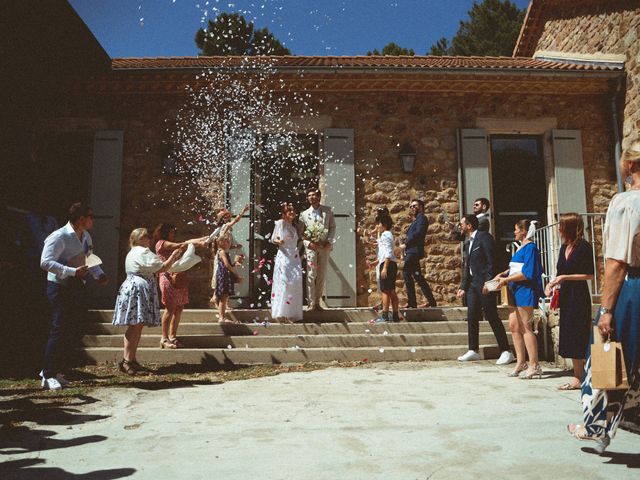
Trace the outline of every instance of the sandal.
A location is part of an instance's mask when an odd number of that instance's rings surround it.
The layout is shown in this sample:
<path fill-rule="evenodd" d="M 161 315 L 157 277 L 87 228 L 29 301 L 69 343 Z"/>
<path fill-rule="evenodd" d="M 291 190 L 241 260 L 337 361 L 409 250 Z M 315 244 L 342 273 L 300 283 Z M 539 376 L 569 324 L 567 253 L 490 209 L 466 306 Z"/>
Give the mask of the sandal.
<path fill-rule="evenodd" d="M 610 443 L 610 437 L 606 435 L 602 437 L 598 437 L 593 435 L 588 434 L 585 427 L 581 425 L 577 424 L 570 424 L 566 426 L 569 434 L 576 438 L 580 440 L 589 440 L 597 442 L 594 448 L 598 454 L 603 454 L 606 449 Z"/>
<path fill-rule="evenodd" d="M 134 366 L 135 365 L 133 361 L 129 361 L 124 359 L 118 364 L 119 371 L 126 374 L 131 376 L 135 376 L 136 375 L 138 371 L 137 370 Z"/>
<path fill-rule="evenodd" d="M 170 349 L 175 349 L 178 347 L 167 338 L 162 338 L 160 342 L 160 348 L 163 349 L 165 348 Z"/>
<path fill-rule="evenodd" d="M 169 337 L 168 341 L 175 345 L 176 348 L 183 348 L 184 346 L 177 337 Z"/>
<path fill-rule="evenodd" d="M 523 371 L 527 370 L 528 366 L 528 365 L 525 361 L 525 363 L 516 365 L 513 371 L 507 374 L 510 377 L 519 377 L 520 373 Z"/>
<path fill-rule="evenodd" d="M 577 390 L 581 390 L 581 385 L 576 385 L 568 382 L 566 383 L 558 386 L 557 389 L 561 391 Z"/>
<path fill-rule="evenodd" d="M 535 378 L 537 376 L 540 380 L 542 377 L 542 373 L 543 373 L 541 368 L 539 364 L 532 368 L 534 369 L 528 368 L 524 375 L 520 376 L 520 379 L 530 380 Z"/>

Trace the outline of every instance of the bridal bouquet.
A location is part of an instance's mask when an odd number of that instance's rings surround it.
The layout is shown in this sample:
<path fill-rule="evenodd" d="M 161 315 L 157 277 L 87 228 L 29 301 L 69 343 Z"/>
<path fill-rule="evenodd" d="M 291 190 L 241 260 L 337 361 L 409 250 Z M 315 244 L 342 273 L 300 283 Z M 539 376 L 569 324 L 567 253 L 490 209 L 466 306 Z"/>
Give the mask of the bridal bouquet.
<path fill-rule="evenodd" d="M 324 227 L 323 222 L 316 221 L 307 226 L 304 232 L 304 238 L 314 243 L 318 243 L 326 241 L 328 233 L 328 229 Z"/>

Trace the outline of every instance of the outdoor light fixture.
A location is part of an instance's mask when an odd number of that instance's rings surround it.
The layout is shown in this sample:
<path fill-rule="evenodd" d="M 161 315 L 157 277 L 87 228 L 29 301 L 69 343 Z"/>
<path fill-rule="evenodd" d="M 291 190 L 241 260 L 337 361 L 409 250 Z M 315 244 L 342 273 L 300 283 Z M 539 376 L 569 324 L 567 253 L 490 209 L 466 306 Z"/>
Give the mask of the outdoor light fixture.
<path fill-rule="evenodd" d="M 399 153 L 401 161 L 402 167 L 402 171 L 405 173 L 411 173 L 414 171 L 416 159 L 416 152 L 410 143 L 406 142 L 402 147 Z"/>

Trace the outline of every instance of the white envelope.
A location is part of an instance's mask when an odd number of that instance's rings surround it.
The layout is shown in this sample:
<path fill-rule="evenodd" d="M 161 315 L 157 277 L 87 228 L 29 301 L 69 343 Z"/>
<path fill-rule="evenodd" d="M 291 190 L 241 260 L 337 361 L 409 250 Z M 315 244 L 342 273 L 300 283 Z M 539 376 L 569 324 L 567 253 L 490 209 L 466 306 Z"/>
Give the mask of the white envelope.
<path fill-rule="evenodd" d="M 102 261 L 98 256 L 93 253 L 90 254 L 90 255 L 86 257 L 86 266 L 90 268 L 101 265 Z"/>

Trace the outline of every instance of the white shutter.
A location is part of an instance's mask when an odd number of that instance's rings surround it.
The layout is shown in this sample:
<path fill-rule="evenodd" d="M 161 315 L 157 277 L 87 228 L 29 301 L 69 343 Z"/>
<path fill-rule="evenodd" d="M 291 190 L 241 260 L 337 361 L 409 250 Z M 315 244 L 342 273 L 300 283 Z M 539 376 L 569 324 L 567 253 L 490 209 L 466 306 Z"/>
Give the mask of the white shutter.
<path fill-rule="evenodd" d="M 561 214 L 570 212 L 587 213 L 586 194 L 582 149 L 581 134 L 580 130 L 565 130 L 553 129 L 552 134 L 554 165 L 555 181 L 557 200 L 557 213 Z"/>
<path fill-rule="evenodd" d="M 458 137 L 458 146 L 461 163 L 461 180 L 462 184 L 459 191 L 462 196 L 462 205 L 464 210 L 461 214 L 473 213 L 473 203 L 475 199 L 480 197 L 491 198 L 491 194 L 488 133 L 483 129 L 460 129 Z"/>
<path fill-rule="evenodd" d="M 355 184 L 354 147 L 354 136 L 353 129 L 324 129 L 324 165 L 325 187 L 322 203 L 332 207 L 336 223 L 336 242 L 332 251 L 326 279 L 326 287 L 325 291 L 328 304 L 333 307 L 348 307 L 356 305 L 356 257 Z"/>
<path fill-rule="evenodd" d="M 90 204 L 94 212 L 94 220 L 93 227 L 90 232 L 94 247 L 94 251 L 103 261 L 102 268 L 111 281 L 104 287 L 98 286 L 92 281 L 88 282 L 88 292 L 89 306 L 97 308 L 112 308 L 118 287 L 120 224 L 121 192 L 123 149 L 123 131 L 97 131 L 94 137 L 94 146 L 92 172 L 91 199 Z"/>
<path fill-rule="evenodd" d="M 228 143 L 227 176 L 230 182 L 225 194 L 227 208 L 236 216 L 251 200 L 251 173 L 252 159 L 256 149 L 256 140 L 255 133 L 249 129 L 238 133 Z M 234 286 L 236 296 L 248 301 L 250 294 L 250 279 L 249 268 L 252 263 L 249 255 L 250 235 L 250 215 L 248 212 L 244 218 L 233 227 L 233 236 L 236 242 L 241 245 L 241 250 L 235 250 L 234 254 L 244 253 L 245 258 L 244 264 L 237 267 L 238 273 L 246 280 Z"/>

